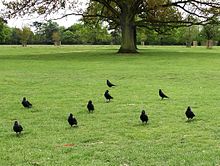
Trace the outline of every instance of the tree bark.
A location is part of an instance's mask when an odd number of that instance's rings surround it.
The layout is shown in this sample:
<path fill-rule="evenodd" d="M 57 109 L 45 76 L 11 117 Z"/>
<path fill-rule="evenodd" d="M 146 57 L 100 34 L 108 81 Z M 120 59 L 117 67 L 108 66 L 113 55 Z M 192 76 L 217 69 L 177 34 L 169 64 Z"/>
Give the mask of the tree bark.
<path fill-rule="evenodd" d="M 137 53 L 136 42 L 135 36 L 136 26 L 135 28 L 134 17 L 130 18 L 130 14 L 125 12 L 124 13 L 122 12 L 120 20 L 121 22 L 121 29 L 122 33 L 121 46 L 118 52 L 119 53 Z"/>
<path fill-rule="evenodd" d="M 213 47 L 213 40 L 209 40 L 211 39 L 207 40 L 206 45 L 207 48 L 210 49 Z"/>

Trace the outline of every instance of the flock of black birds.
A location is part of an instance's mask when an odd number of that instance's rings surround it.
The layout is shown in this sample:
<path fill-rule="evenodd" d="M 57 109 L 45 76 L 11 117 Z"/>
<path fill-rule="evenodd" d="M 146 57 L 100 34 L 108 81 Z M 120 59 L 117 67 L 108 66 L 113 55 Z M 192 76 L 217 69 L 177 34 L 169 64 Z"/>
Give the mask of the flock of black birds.
<path fill-rule="evenodd" d="M 20 134 L 23 130 L 23 127 L 19 124 L 17 120 L 14 122 L 13 129 L 15 133 L 16 131 L 16 134 Z M 67 120 L 70 126 L 77 126 L 77 120 L 73 115 L 71 112 Z M 148 119 L 148 115 L 145 112 L 145 110 L 142 110 L 140 117 L 140 119 L 142 122 L 143 123 L 147 123 L 149 118 Z M 188 120 L 193 118 L 195 115 L 192 111 L 190 106 L 189 105 L 185 113 L 185 114 L 188 119 Z M 22 105 L 26 108 L 31 108 L 32 106 L 32 104 L 24 97 L 23 96 Z M 95 109 L 93 104 L 91 100 L 89 100 L 87 106 L 87 110 L 88 108 L 89 113 L 94 111 Z M 106 102 L 110 102 L 111 98 L 112 99 L 114 98 L 110 95 L 108 90 L 106 90 L 104 94 L 104 96 L 106 100 Z M 164 94 L 164 93 L 160 88 L 159 91 L 159 95 L 161 98 L 162 101 L 165 98 L 169 98 L 168 96 Z M 112 87 L 117 85 L 112 84 L 108 79 L 107 81 L 107 86 L 111 88 Z"/>

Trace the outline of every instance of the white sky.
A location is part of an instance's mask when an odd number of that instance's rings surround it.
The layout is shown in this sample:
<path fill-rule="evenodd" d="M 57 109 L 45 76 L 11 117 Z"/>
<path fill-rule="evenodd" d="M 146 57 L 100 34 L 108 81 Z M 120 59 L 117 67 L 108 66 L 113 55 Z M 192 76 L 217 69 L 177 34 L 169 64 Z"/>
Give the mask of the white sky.
<path fill-rule="evenodd" d="M 9 23 L 7 25 L 11 27 L 21 28 L 25 26 L 29 26 L 32 25 L 33 22 L 37 21 L 41 22 L 45 22 L 45 20 L 44 18 L 39 16 L 34 17 L 30 17 L 26 16 L 22 18 L 14 18 L 6 21 Z M 82 16 L 78 16 L 70 15 L 65 18 L 57 20 L 54 20 L 54 22 L 56 22 L 61 26 L 63 26 L 67 28 L 68 27 L 72 25 L 77 22 L 78 22 L 78 21 L 81 17 Z M 55 15 L 51 18 L 58 18 L 62 16 L 63 15 L 57 14 L 53 14 Z M 0 10 L 3 9 L 2 0 L 0 0 Z M 88 0 L 80 0 L 79 1 L 85 2 Z M 85 7 L 85 5 L 82 6 Z"/>
<path fill-rule="evenodd" d="M 27 18 L 17 18 L 8 20 L 7 19 L 8 23 L 7 25 L 11 27 L 22 28 L 24 26 L 28 26 L 33 25 L 31 24 L 35 21 L 43 22 L 45 20 L 42 18 L 29 18 L 25 17 Z M 54 22 L 56 22 L 61 26 L 63 26 L 67 28 L 68 27 L 72 25 L 77 22 L 80 18 L 80 16 L 68 16 L 68 17 L 58 20 L 54 20 Z"/>

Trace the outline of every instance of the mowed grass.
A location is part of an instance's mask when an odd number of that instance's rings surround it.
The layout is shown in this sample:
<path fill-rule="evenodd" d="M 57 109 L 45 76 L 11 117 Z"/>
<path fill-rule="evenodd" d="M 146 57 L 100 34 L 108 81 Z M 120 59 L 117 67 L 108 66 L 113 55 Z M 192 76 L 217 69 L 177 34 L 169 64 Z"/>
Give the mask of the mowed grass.
<path fill-rule="evenodd" d="M 60 47 L 48 46 L 29 46 L 25 48 L 18 46 L 1 46 L 0 57 L 0 166 L 14 165 L 18 166 L 33 165 L 45 166 L 52 165 L 112 166 L 175 165 L 193 165 L 216 166 L 220 165 L 220 48 L 216 47 L 209 50 L 202 47 L 193 48 L 177 47 L 154 47 L 150 46 L 140 47 L 139 54 L 135 55 L 122 55 L 116 54 L 118 46 L 64 46 Z M 18 137 L 12 130 L 12 125 L 17 118 L 25 130 Z M 70 112 L 78 119 L 78 127 L 71 128 L 66 120 Z M 185 111 L 187 106 L 191 106 L 196 116 L 194 120 L 187 122 Z M 145 109 L 149 117 L 148 125 L 143 125 L 140 121 L 139 117 L 142 109 Z M 22 108 L 21 101 L 24 96 L 34 105 L 32 109 Z M 86 108 L 87 100 L 92 100 L 95 106 L 95 112 L 89 114 Z M 110 103 L 106 103 L 103 94 L 108 89 L 114 98 Z M 162 101 L 157 94 L 160 87 L 170 98 Z M 113 88 L 107 88 L 106 83 L 106 78 L 117 85 Z"/>

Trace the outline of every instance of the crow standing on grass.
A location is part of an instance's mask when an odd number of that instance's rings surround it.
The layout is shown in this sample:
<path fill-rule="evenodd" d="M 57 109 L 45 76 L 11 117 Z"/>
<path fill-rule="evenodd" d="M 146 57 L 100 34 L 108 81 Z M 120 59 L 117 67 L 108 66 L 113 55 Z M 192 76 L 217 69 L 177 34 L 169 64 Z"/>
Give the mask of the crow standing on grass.
<path fill-rule="evenodd" d="M 19 121 L 15 121 L 13 127 L 14 132 L 16 132 L 16 134 L 20 134 L 22 132 L 20 131 L 24 131 L 23 130 L 22 126 L 17 122 Z"/>
<path fill-rule="evenodd" d="M 73 125 L 77 126 L 77 121 L 75 117 L 74 117 L 72 113 L 71 112 L 68 118 L 68 122 L 71 126 L 72 128 Z"/>
<path fill-rule="evenodd" d="M 159 96 L 162 98 L 160 99 L 166 98 L 170 98 L 164 94 L 160 88 L 159 90 Z"/>
<path fill-rule="evenodd" d="M 185 114 L 188 119 L 189 121 L 189 119 L 193 119 L 193 118 L 195 115 L 192 111 L 190 106 L 189 105 L 185 113 Z"/>
<path fill-rule="evenodd" d="M 25 97 L 23 97 L 22 104 L 25 108 L 31 108 L 32 106 L 32 105 L 28 100 L 27 101 Z"/>
<path fill-rule="evenodd" d="M 108 90 L 106 90 L 104 94 L 104 95 L 106 99 L 107 100 L 109 101 L 114 98 L 110 95 Z"/>
<path fill-rule="evenodd" d="M 145 121 L 147 124 L 148 118 L 148 117 L 143 109 L 140 116 L 140 118 L 143 124 Z"/>
<path fill-rule="evenodd" d="M 108 79 L 107 81 L 107 86 L 111 88 L 112 87 L 117 85 L 112 84 Z"/>
<path fill-rule="evenodd" d="M 91 100 L 89 100 L 87 106 L 87 108 L 89 112 L 93 112 L 94 110 L 94 106 Z"/>

